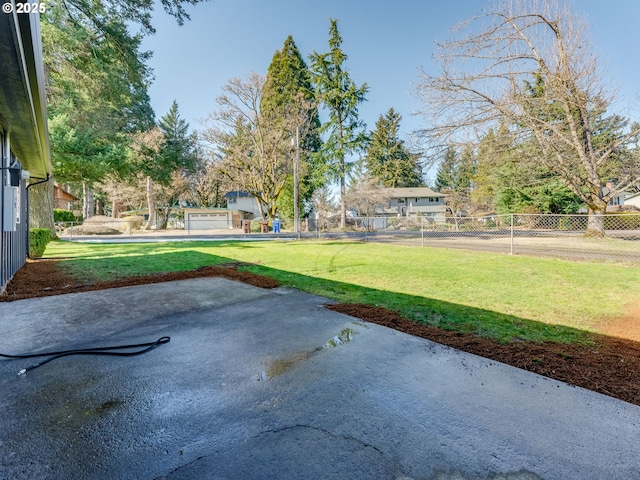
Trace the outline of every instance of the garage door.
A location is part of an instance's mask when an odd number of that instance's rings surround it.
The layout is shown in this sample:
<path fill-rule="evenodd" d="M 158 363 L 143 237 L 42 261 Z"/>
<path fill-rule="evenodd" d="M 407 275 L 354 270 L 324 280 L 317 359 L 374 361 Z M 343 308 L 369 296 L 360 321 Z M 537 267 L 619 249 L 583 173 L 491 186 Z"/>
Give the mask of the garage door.
<path fill-rule="evenodd" d="M 229 226 L 226 213 L 194 213 L 189 215 L 189 228 L 192 230 L 219 229 L 227 229 Z"/>

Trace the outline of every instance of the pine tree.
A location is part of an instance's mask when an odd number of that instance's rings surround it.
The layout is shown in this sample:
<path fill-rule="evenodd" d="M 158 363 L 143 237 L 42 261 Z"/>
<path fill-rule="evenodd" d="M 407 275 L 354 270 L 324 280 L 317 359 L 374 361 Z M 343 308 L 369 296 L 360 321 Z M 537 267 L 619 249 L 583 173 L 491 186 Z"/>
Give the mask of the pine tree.
<path fill-rule="evenodd" d="M 324 156 L 329 162 L 329 174 L 332 180 L 338 180 L 340 185 L 341 228 L 346 225 L 346 206 L 344 201 L 346 193 L 346 179 L 348 166 L 346 160 L 349 155 L 365 149 L 368 141 L 365 131 L 366 125 L 358 118 L 358 105 L 364 101 L 368 88 L 366 83 L 358 87 L 350 77 L 343 65 L 347 58 L 346 54 L 341 50 L 342 40 L 337 26 L 338 20 L 330 19 L 329 44 L 330 49 L 328 53 L 321 54 L 314 52 L 311 56 L 311 63 L 312 79 L 315 84 L 317 98 L 327 110 L 329 115 L 329 121 L 322 125 L 321 132 L 329 134 L 324 143 L 322 150 Z"/>
<path fill-rule="evenodd" d="M 316 153 L 320 150 L 321 142 L 319 134 L 320 122 L 316 105 L 313 100 L 314 94 L 309 70 L 291 35 L 290 35 L 285 41 L 282 49 L 275 52 L 268 70 L 261 97 L 260 108 L 261 112 L 269 116 L 282 111 L 291 111 L 290 106 L 297 105 L 306 110 L 299 114 L 308 117 L 307 128 L 300 135 L 300 197 L 301 205 L 309 204 L 311 196 L 314 190 L 323 186 L 324 182 L 321 164 Z M 293 218 L 294 207 L 293 190 L 293 177 L 287 179 L 285 187 L 278 198 L 278 212 L 286 218 Z M 295 132 L 291 132 L 292 138 L 295 138 Z"/>
<path fill-rule="evenodd" d="M 421 167 L 418 161 L 418 156 L 410 152 L 406 147 L 403 141 L 398 138 L 398 134 L 401 116 L 391 108 L 386 114 L 380 116 L 376 124 L 376 128 L 372 135 L 371 142 L 367 150 L 365 159 L 367 168 L 371 175 L 386 187 L 417 187 L 423 185 Z"/>
<path fill-rule="evenodd" d="M 173 172 L 182 170 L 185 171 L 192 171 L 195 167 L 196 156 L 194 152 L 195 146 L 195 138 L 193 134 L 189 134 L 189 125 L 185 120 L 180 117 L 178 103 L 174 100 L 168 112 L 158 121 L 158 127 L 164 137 L 164 141 L 160 150 L 159 155 L 160 162 L 155 167 L 155 172 L 152 173 L 156 181 L 163 183 L 169 181 Z"/>
<path fill-rule="evenodd" d="M 440 191 L 444 190 L 463 191 L 469 191 L 472 186 L 472 182 L 476 169 L 476 157 L 470 146 L 464 149 L 459 154 L 454 148 L 450 147 L 446 151 L 443 159 L 439 166 L 435 184 L 436 190 Z"/>

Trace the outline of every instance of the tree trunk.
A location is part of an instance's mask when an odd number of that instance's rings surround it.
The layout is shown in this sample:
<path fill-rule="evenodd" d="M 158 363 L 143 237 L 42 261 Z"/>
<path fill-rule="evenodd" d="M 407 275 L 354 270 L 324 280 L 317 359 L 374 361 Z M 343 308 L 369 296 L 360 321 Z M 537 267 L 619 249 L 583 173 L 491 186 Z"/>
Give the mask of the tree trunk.
<path fill-rule="evenodd" d="M 118 218 L 120 217 L 119 214 L 120 205 L 118 201 L 114 200 L 112 203 L 112 217 L 114 218 Z"/>
<path fill-rule="evenodd" d="M 167 228 L 168 222 L 170 215 L 172 209 L 171 206 L 167 206 L 159 208 L 158 209 L 158 214 L 159 212 L 157 229 L 161 229 L 163 230 Z"/>
<path fill-rule="evenodd" d="M 342 165 L 341 168 L 340 189 L 341 193 L 340 198 L 340 228 L 346 228 L 346 205 L 345 201 L 346 191 L 344 165 Z"/>
<path fill-rule="evenodd" d="M 147 222 L 144 228 L 146 230 L 150 230 L 155 222 L 155 205 L 153 195 L 153 182 L 151 177 L 147 177 L 147 200 L 149 213 Z"/>
<path fill-rule="evenodd" d="M 88 186 L 87 182 L 82 182 L 83 194 L 83 221 L 94 216 L 94 194 L 92 189 Z"/>
<path fill-rule="evenodd" d="M 593 237 L 605 237 L 605 210 L 596 210 L 589 207 L 588 212 L 588 222 L 587 227 L 586 236 Z"/>
<path fill-rule="evenodd" d="M 54 222 L 53 211 L 54 206 L 53 203 L 54 179 L 50 177 L 49 181 L 39 184 L 29 188 L 29 228 L 46 228 L 50 230 L 52 238 L 56 238 L 56 234 Z"/>

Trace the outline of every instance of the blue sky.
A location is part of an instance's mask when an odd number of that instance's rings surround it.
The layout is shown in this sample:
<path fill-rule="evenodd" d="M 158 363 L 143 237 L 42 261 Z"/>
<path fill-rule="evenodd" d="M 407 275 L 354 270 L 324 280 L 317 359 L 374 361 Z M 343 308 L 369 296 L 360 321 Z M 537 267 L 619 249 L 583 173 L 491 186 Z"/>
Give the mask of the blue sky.
<path fill-rule="evenodd" d="M 232 77 L 243 77 L 252 71 L 265 74 L 274 52 L 281 48 L 287 36 L 291 35 L 305 58 L 314 51 L 325 53 L 328 49 L 329 17 L 339 19 L 339 29 L 343 38 L 343 50 L 348 55 L 347 66 L 354 81 L 359 84 L 366 82 L 369 86 L 368 101 L 360 107 L 360 115 L 370 129 L 374 128 L 378 117 L 392 107 L 402 114 L 401 133 L 406 134 L 422 125 L 422 119 L 411 114 L 420 106 L 411 96 L 412 84 L 417 81 L 419 68 L 436 73 L 436 63 L 431 59 L 435 41 L 449 38 L 449 28 L 481 11 L 488 3 L 484 0 L 448 0 L 444 1 L 410 0 L 381 1 L 373 0 L 213 0 L 188 9 L 192 19 L 180 28 L 171 17 L 158 10 L 154 17 L 157 34 L 144 40 L 143 48 L 155 52 L 150 62 L 156 78 L 150 90 L 152 105 L 158 118 L 166 113 L 175 98 L 182 114 L 193 130 L 201 127 L 199 121 L 216 109 L 215 99 L 221 92 L 221 87 Z M 636 59 L 640 41 L 640 3 L 636 0 L 579 0 L 574 3 L 574 10 L 585 16 L 590 27 L 593 44 L 608 67 L 609 81 L 620 87 L 619 102 L 621 110 L 636 102 L 640 76 L 640 62 Z M 640 119 L 637 108 L 631 115 Z"/>

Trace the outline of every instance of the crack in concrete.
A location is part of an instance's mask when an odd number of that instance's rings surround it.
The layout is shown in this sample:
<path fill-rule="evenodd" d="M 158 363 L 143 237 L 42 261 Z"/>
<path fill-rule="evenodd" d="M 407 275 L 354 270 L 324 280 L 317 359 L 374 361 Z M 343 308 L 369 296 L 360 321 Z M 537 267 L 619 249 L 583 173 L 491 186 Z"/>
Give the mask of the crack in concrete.
<path fill-rule="evenodd" d="M 379 454 L 396 469 L 393 480 L 413 480 L 412 478 L 405 475 L 398 467 L 396 463 L 389 459 L 385 453 L 374 445 L 365 442 L 355 437 L 337 434 L 323 428 L 310 425 L 299 424 L 262 431 L 250 438 L 255 439 L 266 434 L 276 434 L 290 430 L 297 429 L 308 429 L 321 432 L 333 438 L 339 438 L 349 441 L 353 441 L 361 445 L 366 448 L 371 448 Z M 172 470 L 168 473 L 160 477 L 157 477 L 153 480 L 159 480 L 166 479 L 183 469 L 206 458 L 214 454 L 208 454 L 202 455 Z"/>
<path fill-rule="evenodd" d="M 262 431 L 250 438 L 256 439 L 264 435 L 271 434 L 277 434 L 291 430 L 300 429 L 307 429 L 320 432 L 330 437 L 355 442 L 366 448 L 371 448 L 381 456 L 395 471 L 391 480 L 416 480 L 404 473 L 397 463 L 389 458 L 386 453 L 374 445 L 367 443 L 360 439 L 352 436 L 339 434 L 317 426 L 302 424 L 296 424 Z M 484 477 L 474 475 L 470 476 L 459 471 L 439 472 L 429 478 L 432 480 L 538 480 L 542 479 L 535 473 L 525 470 L 494 474 Z M 202 455 L 172 470 L 165 475 L 156 478 L 153 480 L 160 480 L 169 478 L 175 473 L 215 454 Z"/>
<path fill-rule="evenodd" d="M 179 471 L 203 459 L 207 458 L 212 455 L 210 454 L 206 454 L 208 455 L 202 455 L 198 457 L 197 458 L 177 467 L 166 474 L 158 477 L 154 477 L 154 479 L 152 480 L 161 480 L 169 478 L 170 476 Z"/>
<path fill-rule="evenodd" d="M 373 445 L 366 443 L 358 438 L 345 435 L 336 434 L 328 430 L 322 428 L 309 425 L 299 424 L 294 425 L 270 430 L 266 430 L 261 432 L 252 438 L 257 438 L 264 434 L 273 433 L 277 433 L 298 428 L 304 428 L 319 431 L 324 433 L 334 438 L 341 438 L 347 440 L 352 440 L 366 447 L 374 449 L 376 451 L 386 458 L 386 454 L 381 450 Z"/>

